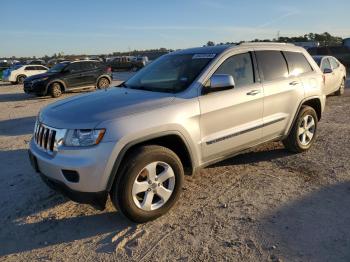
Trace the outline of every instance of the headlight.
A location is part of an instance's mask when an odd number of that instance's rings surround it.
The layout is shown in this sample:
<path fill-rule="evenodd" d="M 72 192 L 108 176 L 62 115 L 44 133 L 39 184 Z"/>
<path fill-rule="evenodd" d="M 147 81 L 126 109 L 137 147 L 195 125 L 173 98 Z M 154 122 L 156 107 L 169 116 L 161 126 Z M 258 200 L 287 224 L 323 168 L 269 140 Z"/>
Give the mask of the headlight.
<path fill-rule="evenodd" d="M 68 130 L 65 137 L 64 141 L 64 145 L 67 146 L 90 146 L 99 144 L 103 137 L 105 133 L 105 129 L 77 129 L 75 130 Z"/>

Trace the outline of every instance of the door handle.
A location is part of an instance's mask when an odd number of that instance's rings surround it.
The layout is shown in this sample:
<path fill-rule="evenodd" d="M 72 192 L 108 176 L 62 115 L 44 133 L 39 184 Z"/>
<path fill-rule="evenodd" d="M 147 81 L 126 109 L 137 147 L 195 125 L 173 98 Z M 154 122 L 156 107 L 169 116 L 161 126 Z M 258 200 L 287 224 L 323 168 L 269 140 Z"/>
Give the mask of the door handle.
<path fill-rule="evenodd" d="M 288 84 L 290 85 L 294 85 L 292 86 L 297 85 L 300 83 L 297 81 L 293 81 Z"/>
<path fill-rule="evenodd" d="M 252 90 L 249 92 L 245 94 L 248 95 L 256 95 L 260 93 L 260 91 L 258 90 Z"/>

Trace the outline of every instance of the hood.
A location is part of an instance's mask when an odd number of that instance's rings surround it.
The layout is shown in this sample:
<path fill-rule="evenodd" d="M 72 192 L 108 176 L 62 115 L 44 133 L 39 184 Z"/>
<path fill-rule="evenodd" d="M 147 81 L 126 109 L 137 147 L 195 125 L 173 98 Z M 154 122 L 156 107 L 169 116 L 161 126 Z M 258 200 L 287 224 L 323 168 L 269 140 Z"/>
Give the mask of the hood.
<path fill-rule="evenodd" d="M 26 82 L 36 80 L 34 79 L 38 79 L 52 76 L 58 73 L 52 73 L 46 72 L 44 73 L 38 74 L 31 76 L 30 76 L 26 78 L 25 79 Z"/>
<path fill-rule="evenodd" d="M 174 100 L 173 94 L 122 88 L 114 87 L 106 90 L 102 90 L 91 93 L 80 95 L 59 101 L 48 106 L 41 111 L 39 118 L 40 121 L 49 126 L 59 128 L 78 128 L 85 129 L 93 128 L 103 121 L 110 120 L 116 118 L 149 110 L 167 105 Z"/>

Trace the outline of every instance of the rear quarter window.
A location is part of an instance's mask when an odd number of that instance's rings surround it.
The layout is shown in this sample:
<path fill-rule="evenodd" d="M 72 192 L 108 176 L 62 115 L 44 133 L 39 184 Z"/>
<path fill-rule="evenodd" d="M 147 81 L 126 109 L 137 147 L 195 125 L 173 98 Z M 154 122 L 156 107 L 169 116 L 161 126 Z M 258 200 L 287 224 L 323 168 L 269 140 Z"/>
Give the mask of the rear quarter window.
<path fill-rule="evenodd" d="M 256 51 L 256 55 L 259 67 L 259 68 L 262 72 L 264 81 L 272 81 L 274 80 L 286 78 L 288 75 L 288 70 L 286 61 L 281 51 L 274 51 L 268 50 L 266 51 Z"/>
<path fill-rule="evenodd" d="M 313 71 L 313 69 L 308 61 L 305 57 L 304 54 L 297 52 L 293 52 L 285 51 L 287 52 L 283 52 L 287 61 L 289 69 L 289 75 L 293 75 L 296 76 L 301 74 L 306 73 Z"/>

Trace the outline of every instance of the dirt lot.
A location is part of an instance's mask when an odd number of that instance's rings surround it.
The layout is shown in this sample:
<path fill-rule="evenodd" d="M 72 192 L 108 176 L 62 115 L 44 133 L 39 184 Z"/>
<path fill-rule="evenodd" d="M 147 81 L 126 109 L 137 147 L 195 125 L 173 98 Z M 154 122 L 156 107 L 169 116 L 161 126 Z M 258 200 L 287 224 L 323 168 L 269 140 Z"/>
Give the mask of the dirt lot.
<path fill-rule="evenodd" d="M 252 151 L 204 169 L 195 177 L 187 177 L 181 200 L 167 215 L 155 221 L 141 225 L 133 224 L 127 220 L 108 203 L 107 209 L 101 213 L 86 205 L 79 205 L 50 190 L 30 167 L 26 152 L 33 128 L 35 118 L 40 108 L 56 100 L 49 98 L 38 98 L 25 95 L 20 86 L 10 86 L 0 81 L 0 260 L 16 261 L 47 260 L 65 261 L 70 260 L 93 261 L 101 260 L 136 261 L 212 260 L 248 261 L 350 261 L 350 90 L 342 97 L 328 97 L 327 107 L 319 127 L 318 139 L 311 151 L 297 155 L 287 153 L 280 143 L 269 143 Z M 63 98 L 77 94 L 65 94 Z"/>

